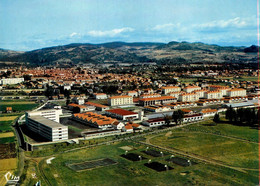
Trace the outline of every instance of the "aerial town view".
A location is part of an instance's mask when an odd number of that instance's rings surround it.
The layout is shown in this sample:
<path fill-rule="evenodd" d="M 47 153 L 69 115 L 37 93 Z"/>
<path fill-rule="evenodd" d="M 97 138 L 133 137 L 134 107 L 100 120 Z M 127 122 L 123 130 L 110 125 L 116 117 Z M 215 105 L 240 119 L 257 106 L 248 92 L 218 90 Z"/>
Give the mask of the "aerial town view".
<path fill-rule="evenodd" d="M 189 0 L 96 0 L 19 0 L 15 1 L 0 0 L 0 185 L 43 186 L 61 185 L 76 186 L 155 185 L 241 185 L 252 186 L 259 185 L 259 123 L 260 119 L 259 58 L 259 0 L 246 1 L 242 0 L 201 0 L 197 1 Z"/>

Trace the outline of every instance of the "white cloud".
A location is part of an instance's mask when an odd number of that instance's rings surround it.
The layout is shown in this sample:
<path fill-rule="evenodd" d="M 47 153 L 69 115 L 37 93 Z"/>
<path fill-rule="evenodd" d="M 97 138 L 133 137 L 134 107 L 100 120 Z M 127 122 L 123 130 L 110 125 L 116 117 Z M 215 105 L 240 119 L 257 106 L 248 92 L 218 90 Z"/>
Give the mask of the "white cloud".
<path fill-rule="evenodd" d="M 129 27 L 126 27 L 122 28 L 116 29 L 104 31 L 94 30 L 88 32 L 88 35 L 95 37 L 112 37 L 122 34 L 120 33 L 130 32 L 134 31 L 134 29 Z"/>
<path fill-rule="evenodd" d="M 167 23 L 167 24 L 156 25 L 156 26 L 151 29 L 151 30 L 158 31 L 166 31 L 171 30 L 175 28 L 180 28 L 180 23 L 175 24 L 171 23 Z"/>
<path fill-rule="evenodd" d="M 70 37 L 73 37 L 79 35 L 78 33 L 74 32 L 70 34 Z"/>
<path fill-rule="evenodd" d="M 256 23 L 254 18 L 243 18 L 237 17 L 235 18 L 234 18 L 226 20 L 218 20 L 206 23 L 194 25 L 192 26 L 197 27 L 203 29 L 220 28 L 220 29 L 227 28 L 242 28 L 250 26 L 254 26 L 255 24 Z"/>

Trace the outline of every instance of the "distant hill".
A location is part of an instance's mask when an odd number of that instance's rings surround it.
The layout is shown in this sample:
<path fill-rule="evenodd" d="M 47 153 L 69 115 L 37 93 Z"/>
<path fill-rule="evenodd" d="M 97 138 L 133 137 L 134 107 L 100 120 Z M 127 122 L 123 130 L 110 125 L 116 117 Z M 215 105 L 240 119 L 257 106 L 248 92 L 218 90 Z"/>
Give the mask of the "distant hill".
<path fill-rule="evenodd" d="M 4 58 L 8 58 L 14 56 L 16 56 L 23 53 L 25 52 L 19 52 L 10 50 L 2 49 L 0 47 L 0 61 Z"/>
<path fill-rule="evenodd" d="M 98 44 L 82 43 L 74 43 L 67 45 L 44 48 L 27 52 L 19 52 L 1 49 L 0 50 L 0 61 L 19 62 L 27 62 L 33 65 L 55 65 L 85 63 L 96 63 L 119 62 L 128 63 L 147 62 L 170 63 L 180 63 L 203 62 L 209 63 L 214 62 L 257 62 L 257 56 L 255 52 L 258 48 L 253 46 L 249 47 L 224 47 L 216 45 L 211 45 L 198 42 L 194 43 L 172 41 L 166 44 L 164 43 L 142 42 L 129 43 L 123 42 L 114 42 Z"/>

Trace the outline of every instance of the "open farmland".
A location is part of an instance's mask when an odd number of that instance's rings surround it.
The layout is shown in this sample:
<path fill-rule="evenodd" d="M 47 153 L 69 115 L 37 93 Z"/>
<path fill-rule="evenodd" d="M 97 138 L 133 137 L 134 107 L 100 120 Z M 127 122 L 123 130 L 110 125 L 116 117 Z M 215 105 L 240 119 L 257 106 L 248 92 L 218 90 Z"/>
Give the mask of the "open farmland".
<path fill-rule="evenodd" d="M 15 158 L 10 158 L 8 159 L 0 159 L 0 166 L 1 164 L 0 169 L 0 171 L 4 171 L 16 169 L 17 163 L 17 159 Z"/>
<path fill-rule="evenodd" d="M 2 122 L 3 121 L 8 121 L 13 120 L 17 118 L 17 116 L 3 116 L 5 117 L 0 117 L 0 121 Z"/>
<path fill-rule="evenodd" d="M 0 133 L 0 138 L 13 137 L 14 135 L 14 133 L 12 132 L 6 132 L 4 133 Z"/>
<path fill-rule="evenodd" d="M 39 105 L 33 101 L 23 100 L 2 100 L 0 103 L 0 111 L 5 111 L 6 109 L 6 107 L 12 107 L 12 110 L 17 112 L 28 111 L 26 110 L 31 110 Z"/>

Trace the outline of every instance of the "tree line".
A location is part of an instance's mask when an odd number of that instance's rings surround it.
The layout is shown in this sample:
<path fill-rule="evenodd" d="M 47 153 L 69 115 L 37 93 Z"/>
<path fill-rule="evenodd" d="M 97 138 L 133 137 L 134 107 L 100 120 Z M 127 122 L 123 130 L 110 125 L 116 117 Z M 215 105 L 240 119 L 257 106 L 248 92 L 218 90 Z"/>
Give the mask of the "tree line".
<path fill-rule="evenodd" d="M 225 114 L 225 118 L 229 120 L 229 122 L 234 123 L 232 124 L 242 125 L 246 124 L 247 125 L 252 126 L 258 122 L 260 116 L 260 112 L 259 108 L 257 111 L 255 108 L 243 108 L 235 109 L 230 106 L 227 110 Z"/>

